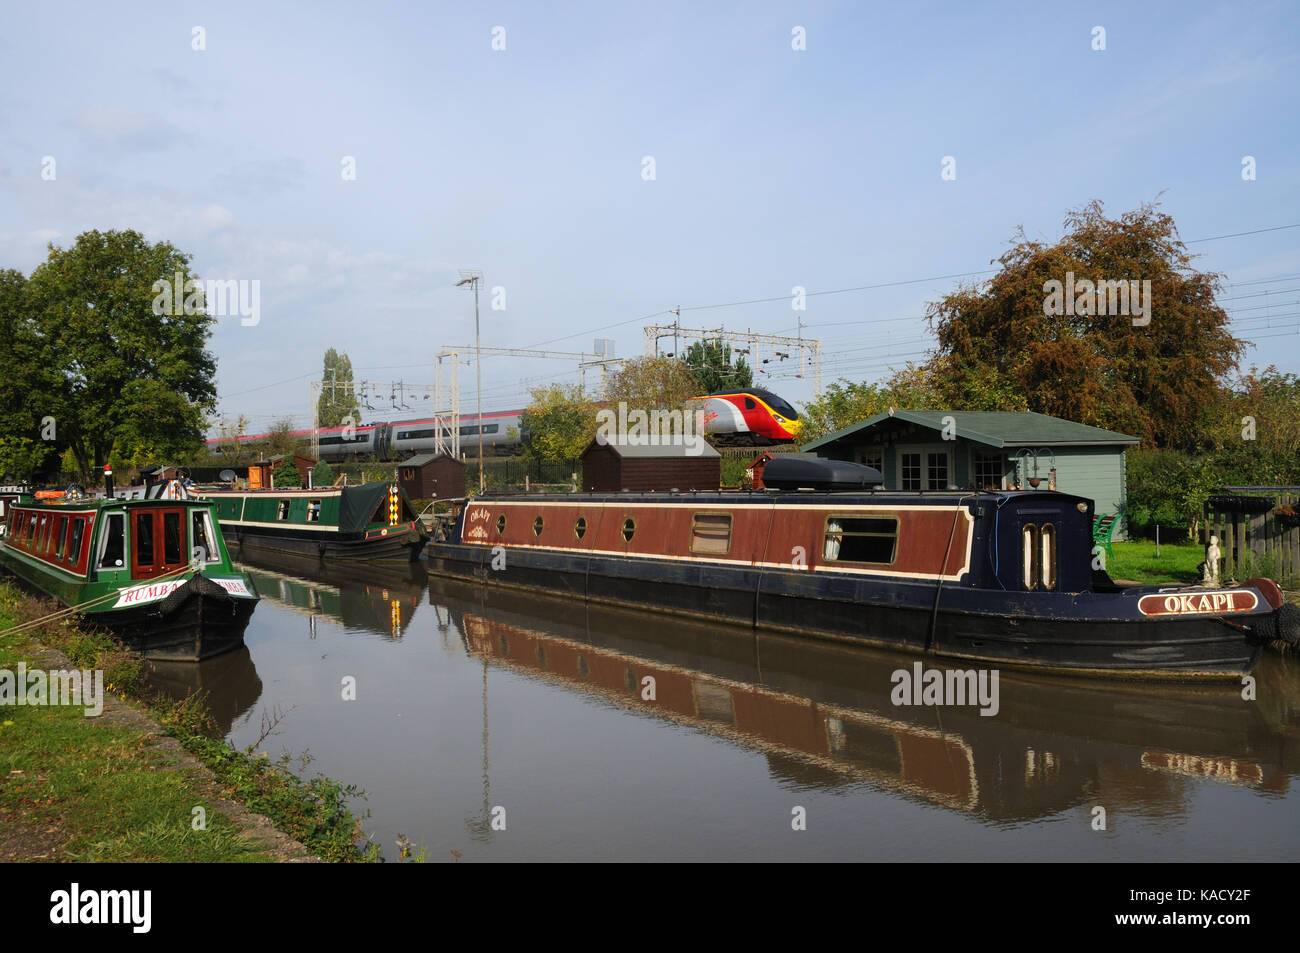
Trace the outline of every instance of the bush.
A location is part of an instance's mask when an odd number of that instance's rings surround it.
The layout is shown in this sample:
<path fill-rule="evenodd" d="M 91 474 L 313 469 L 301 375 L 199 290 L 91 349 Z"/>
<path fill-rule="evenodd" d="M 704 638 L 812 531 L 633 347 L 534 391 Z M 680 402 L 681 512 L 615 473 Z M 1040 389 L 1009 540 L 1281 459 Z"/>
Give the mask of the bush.
<path fill-rule="evenodd" d="M 330 465 L 327 461 L 322 459 L 316 463 L 312 471 L 312 483 L 314 487 L 327 487 L 332 485 L 335 479 L 334 473 Z"/>
<path fill-rule="evenodd" d="M 301 477 L 293 461 L 293 457 L 287 456 L 273 470 L 273 483 L 276 488 L 302 487 Z"/>
<path fill-rule="evenodd" d="M 1150 535 L 1157 524 L 1170 527 L 1186 527 L 1188 538 L 1194 538 L 1199 530 L 1207 497 L 1224 484 L 1222 472 L 1214 462 L 1196 458 L 1175 450 L 1131 450 L 1126 453 L 1127 485 L 1127 500 L 1124 513 L 1130 535 Z"/>

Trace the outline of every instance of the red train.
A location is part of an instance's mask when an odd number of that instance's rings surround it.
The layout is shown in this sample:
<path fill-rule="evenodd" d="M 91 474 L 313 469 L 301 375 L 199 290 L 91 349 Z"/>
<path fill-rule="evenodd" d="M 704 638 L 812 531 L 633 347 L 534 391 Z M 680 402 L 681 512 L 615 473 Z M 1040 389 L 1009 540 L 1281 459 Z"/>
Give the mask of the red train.
<path fill-rule="evenodd" d="M 796 440 L 803 426 L 797 410 L 784 399 L 764 389 L 752 388 L 716 392 L 706 396 L 692 399 L 704 402 L 706 432 L 713 435 L 718 443 L 724 445 L 767 445 Z"/>

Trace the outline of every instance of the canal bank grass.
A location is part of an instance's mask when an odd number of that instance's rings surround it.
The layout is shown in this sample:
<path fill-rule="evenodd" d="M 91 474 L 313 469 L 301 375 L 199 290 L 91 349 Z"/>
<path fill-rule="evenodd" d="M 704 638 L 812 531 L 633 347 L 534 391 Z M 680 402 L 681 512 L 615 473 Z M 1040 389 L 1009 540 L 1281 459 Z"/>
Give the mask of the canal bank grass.
<path fill-rule="evenodd" d="M 362 794 L 323 776 L 306 779 L 289 771 L 288 757 L 275 763 L 249 749 L 237 749 L 220 737 L 198 696 L 175 702 L 146 698 L 140 660 L 105 635 L 85 632 L 66 622 L 47 622 L 19 632 L 4 631 L 19 623 L 47 616 L 55 606 L 0 583 L 0 669 L 82 669 L 103 671 L 106 698 L 102 715 L 87 718 L 81 705 L 0 706 L 0 860 L 83 861 L 233 862 L 376 859 L 376 849 L 358 850 L 362 826 L 346 805 Z M 196 830 L 196 808 L 202 808 L 202 829 Z"/>

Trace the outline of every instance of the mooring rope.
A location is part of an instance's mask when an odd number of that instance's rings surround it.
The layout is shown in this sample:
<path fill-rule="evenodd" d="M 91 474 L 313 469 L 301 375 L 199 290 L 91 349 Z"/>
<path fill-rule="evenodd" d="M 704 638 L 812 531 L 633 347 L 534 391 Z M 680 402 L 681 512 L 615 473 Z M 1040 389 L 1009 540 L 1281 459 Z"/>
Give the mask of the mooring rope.
<path fill-rule="evenodd" d="M 112 600 L 121 596 L 121 589 L 115 590 L 81 603 L 73 604 L 43 616 L 0 630 L 0 636 L 8 635 L 39 627 L 54 621 L 61 620 Z M 175 570 L 160 575 L 140 584 L 143 585 L 166 580 L 172 577 L 191 571 L 192 567 L 188 564 Z"/>

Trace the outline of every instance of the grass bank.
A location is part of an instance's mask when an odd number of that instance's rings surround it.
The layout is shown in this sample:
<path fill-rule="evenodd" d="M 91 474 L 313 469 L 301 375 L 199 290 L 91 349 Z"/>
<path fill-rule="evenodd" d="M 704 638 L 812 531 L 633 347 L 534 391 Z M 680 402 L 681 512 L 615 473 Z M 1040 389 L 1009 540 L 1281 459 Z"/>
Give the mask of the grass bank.
<path fill-rule="evenodd" d="M 255 746 L 238 750 L 219 736 L 199 697 L 176 703 L 147 695 L 140 661 L 109 638 L 63 622 L 51 622 L 18 632 L 6 631 L 16 624 L 46 616 L 55 606 L 28 596 L 10 585 L 0 584 L 0 671 L 71 668 L 101 671 L 108 700 L 100 716 L 88 718 L 82 706 L 50 705 L 0 705 L 0 860 L 83 861 L 246 862 L 305 859 L 310 855 L 330 861 L 374 860 L 374 850 L 361 850 L 362 826 L 346 805 L 361 792 L 322 776 L 307 778 L 290 770 L 288 757 L 276 763 L 255 754 Z"/>

